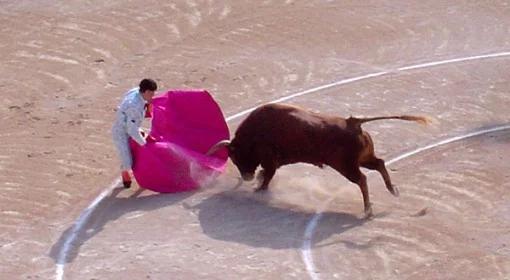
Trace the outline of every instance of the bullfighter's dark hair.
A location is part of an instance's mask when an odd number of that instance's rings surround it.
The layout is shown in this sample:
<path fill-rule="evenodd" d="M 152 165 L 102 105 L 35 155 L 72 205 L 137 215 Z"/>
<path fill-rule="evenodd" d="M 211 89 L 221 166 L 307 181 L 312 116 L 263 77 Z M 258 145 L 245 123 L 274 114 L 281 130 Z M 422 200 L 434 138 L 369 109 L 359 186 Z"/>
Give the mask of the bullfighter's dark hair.
<path fill-rule="evenodd" d="M 146 91 L 146 90 L 155 91 L 157 90 L 157 85 L 155 81 L 151 79 L 144 79 L 140 82 L 139 86 L 139 90 L 141 94 L 142 93 Z"/>

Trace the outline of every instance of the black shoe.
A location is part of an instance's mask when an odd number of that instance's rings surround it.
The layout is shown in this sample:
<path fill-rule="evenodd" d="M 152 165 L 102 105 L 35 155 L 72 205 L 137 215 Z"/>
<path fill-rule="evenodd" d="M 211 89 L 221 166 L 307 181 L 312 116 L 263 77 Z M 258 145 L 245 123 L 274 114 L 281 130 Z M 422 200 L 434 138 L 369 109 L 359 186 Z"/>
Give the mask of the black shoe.
<path fill-rule="evenodd" d="M 126 187 L 126 189 L 131 187 L 131 181 L 123 181 L 123 185 L 125 189 Z"/>

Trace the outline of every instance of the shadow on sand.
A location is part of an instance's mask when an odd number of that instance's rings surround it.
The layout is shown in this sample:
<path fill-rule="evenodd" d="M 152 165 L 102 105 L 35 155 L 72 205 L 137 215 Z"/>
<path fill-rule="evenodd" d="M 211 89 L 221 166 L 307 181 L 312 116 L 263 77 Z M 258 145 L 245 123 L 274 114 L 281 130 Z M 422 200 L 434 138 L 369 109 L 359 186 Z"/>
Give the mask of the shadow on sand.
<path fill-rule="evenodd" d="M 183 205 L 197 214 L 203 233 L 213 239 L 243 244 L 253 247 L 260 247 L 276 249 L 301 248 L 307 224 L 316 213 L 301 209 L 295 205 L 275 204 L 270 192 L 261 193 L 239 190 L 242 181 L 226 185 L 228 190 L 209 196 L 194 206 Z M 139 196 L 144 189 L 140 189 L 128 196 L 118 196 L 125 189 L 116 187 L 111 194 L 101 201 L 91 216 L 78 232 L 74 224 L 68 227 L 61 235 L 58 241 L 52 246 L 49 255 L 58 264 L 72 263 L 79 253 L 81 246 L 103 230 L 105 225 L 131 212 L 140 211 L 146 212 L 173 205 L 197 193 L 193 192 L 166 194 L 155 194 Z M 364 224 L 367 220 L 348 213 L 334 212 L 324 212 L 321 216 L 317 231 L 314 232 L 312 243 L 316 244 L 334 235 L 339 234 Z M 63 251 L 66 243 L 73 234 L 75 235 L 63 257 Z"/>
<path fill-rule="evenodd" d="M 253 247 L 260 247 L 276 249 L 301 248 L 307 224 L 316 213 L 304 211 L 288 205 L 271 205 L 270 193 L 256 194 L 249 192 L 227 191 L 209 197 L 191 208 L 198 213 L 200 224 L 204 233 L 212 239 L 238 243 Z M 365 223 L 368 220 L 346 213 L 324 212 L 320 220 L 320 230 L 314 232 L 312 243 L 314 244 L 326 239 L 333 235 L 342 233 Z"/>
<path fill-rule="evenodd" d="M 166 194 L 156 194 L 144 196 L 139 196 L 145 189 L 139 189 L 127 197 L 118 197 L 119 193 L 126 190 L 122 188 L 115 188 L 109 196 L 102 200 L 94 211 L 94 215 L 87 220 L 81 231 L 76 232 L 75 224 L 68 227 L 62 234 L 59 239 L 52 247 L 49 254 L 51 258 L 55 260 L 55 263 L 59 264 L 72 263 L 80 251 L 80 247 L 97 234 L 101 232 L 106 224 L 110 222 L 118 219 L 124 215 L 136 211 L 141 211 L 146 212 L 172 205 L 194 194 L 193 192 Z M 63 252 L 65 243 L 73 233 L 76 235 L 69 247 L 69 251 L 65 257 L 65 261 L 60 259 Z"/>

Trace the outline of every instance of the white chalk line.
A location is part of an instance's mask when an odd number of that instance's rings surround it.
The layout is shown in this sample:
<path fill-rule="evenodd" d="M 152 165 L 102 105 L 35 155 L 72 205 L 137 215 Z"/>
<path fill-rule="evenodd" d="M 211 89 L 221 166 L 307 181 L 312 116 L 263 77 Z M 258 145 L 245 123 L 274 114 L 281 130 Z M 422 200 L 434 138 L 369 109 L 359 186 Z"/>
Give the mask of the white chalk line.
<path fill-rule="evenodd" d="M 336 194 L 333 197 L 324 203 L 322 208 L 309 220 L 305 229 L 301 251 L 301 255 L 309 276 L 314 280 L 320 280 L 319 272 L 313 260 L 313 257 L 311 253 L 313 235 L 314 231 L 322 217 L 322 214 L 332 201 L 336 198 Z M 510 125 L 503 125 L 487 129 L 479 130 L 474 132 L 460 135 L 445 139 L 435 143 L 424 146 L 400 155 L 386 162 L 386 165 L 390 165 L 394 163 L 420 153 L 445 145 L 482 135 L 510 129 Z"/>
<path fill-rule="evenodd" d="M 484 59 L 500 57 L 510 56 L 510 52 L 501 52 L 497 53 L 473 56 L 444 60 L 401 67 L 393 71 L 382 71 L 351 78 L 349 78 L 334 82 L 316 87 L 282 97 L 269 102 L 267 103 L 277 103 L 286 101 L 301 96 L 338 86 L 358 81 L 381 76 L 389 74 L 418 69 L 444 65 L 449 64 Z M 258 106 L 253 107 L 245 110 L 226 118 L 227 121 L 233 120 L 248 114 L 256 109 Z"/>
<path fill-rule="evenodd" d="M 309 94 L 330 88 L 366 79 L 378 77 L 392 73 L 400 72 L 417 69 L 431 67 L 448 64 L 462 62 L 491 58 L 510 56 L 510 52 L 500 52 L 498 53 L 486 54 L 438 61 L 412 65 L 398 68 L 393 71 L 382 71 L 356 77 L 344 79 L 334 82 L 285 96 L 267 103 L 274 103 L 283 102 L 301 96 Z M 64 274 L 65 264 L 72 244 L 82 230 L 91 215 L 101 201 L 120 183 L 120 179 L 117 179 L 106 189 L 83 211 L 75 222 L 72 229 L 65 240 L 58 254 L 56 268 L 56 280 L 60 280 L 64 279 Z M 310 253 L 311 243 L 307 247 L 303 244 L 302 251 L 302 256 L 308 273 L 312 279 L 319 279 L 313 259 Z M 310 243 L 314 229 L 320 219 L 321 215 L 319 212 L 311 220 L 307 226 L 305 233 L 305 244 L 308 237 Z M 259 106 L 255 106 L 226 118 L 227 123 L 228 122 L 248 114 Z"/>
<path fill-rule="evenodd" d="M 56 271 L 56 279 L 59 280 L 63 279 L 64 273 L 64 267 L 67 260 L 67 255 L 71 248 L 72 243 L 76 238 L 81 230 L 88 220 L 90 216 L 96 208 L 99 203 L 107 196 L 112 192 L 114 188 L 120 184 L 120 179 L 118 178 L 106 189 L 101 192 L 87 208 L 83 211 L 75 222 L 68 236 L 62 245 L 61 249 L 58 254 L 57 260 Z"/>

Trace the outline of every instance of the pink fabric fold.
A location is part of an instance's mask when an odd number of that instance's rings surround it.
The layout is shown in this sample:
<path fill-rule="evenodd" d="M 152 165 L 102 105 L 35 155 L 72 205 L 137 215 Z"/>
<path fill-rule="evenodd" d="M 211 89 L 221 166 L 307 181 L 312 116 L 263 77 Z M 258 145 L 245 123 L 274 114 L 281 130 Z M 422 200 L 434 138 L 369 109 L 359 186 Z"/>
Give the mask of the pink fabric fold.
<path fill-rule="evenodd" d="M 140 186 L 157 192 L 167 193 L 189 191 L 207 184 L 217 176 L 224 171 L 228 156 L 225 151 L 219 152 L 212 156 L 205 155 L 209 148 L 220 140 L 229 139 L 229 131 L 223 115 L 218 105 L 206 90 L 173 90 L 154 98 L 152 102 L 152 125 L 150 135 L 155 138 L 156 142 L 141 146 L 130 139 L 130 144 L 133 155 L 133 173 Z"/>

